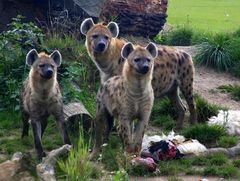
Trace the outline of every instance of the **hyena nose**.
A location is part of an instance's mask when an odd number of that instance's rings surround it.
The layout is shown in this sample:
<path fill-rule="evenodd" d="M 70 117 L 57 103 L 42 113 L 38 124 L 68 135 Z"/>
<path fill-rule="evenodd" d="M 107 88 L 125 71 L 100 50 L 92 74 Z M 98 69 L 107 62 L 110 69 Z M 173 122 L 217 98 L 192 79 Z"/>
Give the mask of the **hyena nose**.
<path fill-rule="evenodd" d="M 49 70 L 51 69 L 47 70 L 46 75 L 48 76 L 46 77 L 51 77 L 53 73 L 53 70 Z"/>
<path fill-rule="evenodd" d="M 142 70 L 141 68 L 141 73 L 146 74 L 149 70 L 149 66 L 147 65 L 143 65 Z"/>
<path fill-rule="evenodd" d="M 105 44 L 102 42 L 101 41 L 98 45 L 99 52 L 100 51 L 104 51 L 105 47 Z"/>

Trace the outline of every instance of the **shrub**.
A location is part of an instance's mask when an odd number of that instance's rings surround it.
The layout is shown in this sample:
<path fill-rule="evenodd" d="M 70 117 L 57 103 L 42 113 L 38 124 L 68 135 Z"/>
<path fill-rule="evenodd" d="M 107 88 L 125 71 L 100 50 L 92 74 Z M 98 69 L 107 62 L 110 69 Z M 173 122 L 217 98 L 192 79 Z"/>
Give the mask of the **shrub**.
<path fill-rule="evenodd" d="M 231 53 L 228 47 L 229 45 L 229 41 L 232 37 L 228 34 L 220 33 L 222 34 L 218 34 L 209 37 L 206 42 L 204 42 L 199 46 L 199 50 L 195 58 L 197 64 L 203 65 L 205 66 L 214 68 L 220 71 L 228 71 L 233 66 L 234 62 L 234 61 L 231 56 Z"/>
<path fill-rule="evenodd" d="M 225 128 L 221 126 L 217 125 L 197 124 L 199 125 L 192 126 L 183 130 L 182 129 L 182 134 L 187 138 L 191 138 L 196 139 L 200 142 L 204 144 L 208 144 L 215 143 L 219 140 L 221 136 L 225 136 L 227 134 Z"/>
<path fill-rule="evenodd" d="M 9 31 L 2 32 L 0 35 L 0 86 L 1 84 L 0 91 L 0 100 L 2 101 L 0 105 L 0 110 L 5 108 L 10 107 L 16 110 L 19 109 L 18 103 L 19 99 L 19 91 L 22 81 L 26 76 L 27 68 L 25 65 L 25 57 L 28 50 L 34 47 L 38 47 L 41 42 L 44 35 L 41 30 L 35 24 L 31 23 L 24 23 L 21 21 L 25 18 L 21 16 L 17 16 L 16 18 L 13 18 L 11 23 L 9 26 Z"/>
<path fill-rule="evenodd" d="M 219 110 L 223 110 L 225 109 L 217 105 L 208 103 L 205 99 L 198 95 L 195 95 L 195 99 L 196 105 L 197 116 L 198 122 L 205 122 L 209 120 L 207 119 L 213 116 L 216 116 L 218 114 Z"/>
<path fill-rule="evenodd" d="M 190 27 L 186 26 L 182 26 L 184 27 L 177 27 L 177 28 L 172 30 L 168 32 L 161 31 L 154 39 L 157 43 L 165 44 L 169 45 L 178 46 L 187 46 L 191 45 L 191 40 L 193 35 L 193 31 Z"/>
<path fill-rule="evenodd" d="M 218 144 L 220 147 L 228 148 L 233 146 L 237 145 L 238 141 L 238 137 L 234 136 L 222 136 L 219 141 Z"/>

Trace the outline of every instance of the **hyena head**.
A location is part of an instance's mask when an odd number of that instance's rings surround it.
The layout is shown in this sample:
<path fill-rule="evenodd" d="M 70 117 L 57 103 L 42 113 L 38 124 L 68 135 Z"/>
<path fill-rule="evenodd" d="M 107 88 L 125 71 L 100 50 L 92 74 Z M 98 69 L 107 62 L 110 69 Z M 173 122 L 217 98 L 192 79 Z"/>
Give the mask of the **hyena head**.
<path fill-rule="evenodd" d="M 121 53 L 121 56 L 125 59 L 127 59 L 128 65 L 131 72 L 138 75 L 143 75 L 151 73 L 153 69 L 154 64 L 154 60 L 157 56 L 157 48 L 153 43 L 149 43 L 146 47 L 139 46 L 135 46 L 135 48 L 132 43 L 129 42 L 123 46 Z"/>
<path fill-rule="evenodd" d="M 33 49 L 29 51 L 26 57 L 26 64 L 30 66 L 31 66 L 31 70 L 34 72 L 34 76 L 36 76 L 42 79 L 49 80 L 55 77 L 57 72 L 57 67 L 59 67 L 61 63 L 62 58 L 60 52 L 56 50 L 50 55 L 43 53 L 38 54 L 38 52 L 34 49 Z"/>
<path fill-rule="evenodd" d="M 81 33 L 85 35 L 86 36 L 86 40 L 87 48 L 88 48 L 90 52 L 99 53 L 103 53 L 107 50 L 112 39 L 117 37 L 119 33 L 119 29 L 118 25 L 114 22 L 111 22 L 106 26 L 100 23 L 95 25 L 91 17 L 83 21 L 81 25 Z"/>

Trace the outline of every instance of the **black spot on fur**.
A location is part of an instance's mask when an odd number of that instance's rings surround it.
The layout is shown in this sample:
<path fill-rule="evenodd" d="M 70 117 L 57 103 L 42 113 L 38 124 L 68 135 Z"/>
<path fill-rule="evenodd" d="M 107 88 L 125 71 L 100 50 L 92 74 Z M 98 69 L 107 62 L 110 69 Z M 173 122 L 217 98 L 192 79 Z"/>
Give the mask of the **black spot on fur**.
<path fill-rule="evenodd" d="M 161 56 L 163 55 L 163 52 L 160 50 L 158 50 L 158 55 Z"/>
<path fill-rule="evenodd" d="M 185 72 L 184 74 L 183 72 L 182 77 L 185 78 L 186 74 L 185 76 Z"/>
<path fill-rule="evenodd" d="M 189 74 L 189 69 L 187 69 L 186 73 Z"/>
<path fill-rule="evenodd" d="M 188 60 L 189 56 L 187 53 L 183 52 L 183 55 L 186 60 L 187 58 Z"/>
<path fill-rule="evenodd" d="M 161 68 L 164 68 L 165 66 L 165 64 L 160 64 Z"/>

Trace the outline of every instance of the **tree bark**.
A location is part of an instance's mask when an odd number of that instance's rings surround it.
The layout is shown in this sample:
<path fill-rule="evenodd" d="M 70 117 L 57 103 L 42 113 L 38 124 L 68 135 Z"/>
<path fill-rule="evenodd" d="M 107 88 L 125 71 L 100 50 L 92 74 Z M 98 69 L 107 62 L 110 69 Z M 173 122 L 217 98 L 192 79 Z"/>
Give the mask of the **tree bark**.
<path fill-rule="evenodd" d="M 161 31 L 166 21 L 167 15 L 166 13 L 167 11 L 168 0 L 144 0 L 140 1 L 134 0 L 107 0 L 104 5 L 100 17 L 106 23 L 112 20 L 116 21 L 119 25 L 120 29 L 120 33 L 125 34 L 136 35 L 134 36 L 154 37 L 160 31 Z"/>

